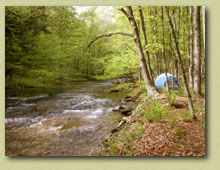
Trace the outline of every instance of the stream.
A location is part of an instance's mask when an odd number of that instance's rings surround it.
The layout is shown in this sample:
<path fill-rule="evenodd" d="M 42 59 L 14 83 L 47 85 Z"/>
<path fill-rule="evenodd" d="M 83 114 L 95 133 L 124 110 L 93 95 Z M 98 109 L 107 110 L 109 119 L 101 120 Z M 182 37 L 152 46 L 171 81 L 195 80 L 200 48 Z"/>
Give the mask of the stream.
<path fill-rule="evenodd" d="M 81 82 L 74 82 L 71 88 L 57 88 L 53 89 L 37 88 L 33 88 L 21 90 L 6 90 L 6 102 L 5 125 L 5 155 L 8 156 L 88 156 L 89 154 L 97 145 L 113 128 L 117 126 L 118 122 L 122 117 L 121 113 L 112 111 L 121 104 L 121 99 L 124 97 L 122 93 L 110 93 L 108 89 L 114 85 L 109 81 L 83 81 Z"/>

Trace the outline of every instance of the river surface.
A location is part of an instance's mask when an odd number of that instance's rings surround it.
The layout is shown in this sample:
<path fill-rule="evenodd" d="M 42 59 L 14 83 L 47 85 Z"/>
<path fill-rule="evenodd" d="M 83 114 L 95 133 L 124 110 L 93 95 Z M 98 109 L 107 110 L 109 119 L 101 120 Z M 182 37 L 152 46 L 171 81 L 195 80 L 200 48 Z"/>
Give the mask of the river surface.
<path fill-rule="evenodd" d="M 109 81 L 85 81 L 83 82 L 74 82 L 71 88 L 62 88 L 50 89 L 36 88 L 20 90 L 14 90 L 6 91 L 6 102 L 5 125 L 5 151 L 7 156 L 87 156 L 97 145 L 118 123 L 122 116 L 119 112 L 115 112 L 112 110 L 121 104 L 121 98 L 124 96 L 120 93 L 110 93 L 108 89 L 114 85 Z"/>

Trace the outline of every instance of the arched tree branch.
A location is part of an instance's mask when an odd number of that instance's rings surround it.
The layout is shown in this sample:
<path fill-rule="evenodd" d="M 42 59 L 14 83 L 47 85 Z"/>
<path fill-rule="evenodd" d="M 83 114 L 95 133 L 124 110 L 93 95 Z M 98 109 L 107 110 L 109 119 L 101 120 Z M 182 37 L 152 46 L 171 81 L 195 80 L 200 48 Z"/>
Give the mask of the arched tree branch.
<path fill-rule="evenodd" d="M 133 38 L 133 35 L 128 33 L 118 32 L 114 32 L 116 33 L 112 33 L 101 35 L 97 37 L 89 43 L 82 54 L 79 58 L 77 64 L 78 65 L 81 59 L 85 54 L 92 44 L 96 41 L 101 38 L 113 36 L 111 35 L 118 35 L 129 36 Z"/>

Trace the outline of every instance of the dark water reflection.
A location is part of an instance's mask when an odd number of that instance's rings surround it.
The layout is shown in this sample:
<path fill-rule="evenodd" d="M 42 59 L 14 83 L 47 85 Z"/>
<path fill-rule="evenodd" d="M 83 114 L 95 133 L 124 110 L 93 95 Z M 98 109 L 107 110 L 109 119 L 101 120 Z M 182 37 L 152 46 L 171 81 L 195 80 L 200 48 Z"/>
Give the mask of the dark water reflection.
<path fill-rule="evenodd" d="M 93 81 L 89 81 L 85 82 L 74 82 L 72 88 L 64 89 L 65 88 L 48 89 L 42 89 L 38 88 L 13 91 L 6 91 L 6 113 L 5 117 L 6 135 L 6 156 L 16 156 L 20 155 L 25 156 L 61 156 L 88 155 L 93 148 L 102 140 L 117 123 L 121 118 L 121 114 L 117 112 L 113 112 L 112 109 L 120 104 L 120 100 L 123 96 L 119 93 L 111 93 L 107 91 L 112 85 L 110 81 L 103 81 L 99 82 Z"/>

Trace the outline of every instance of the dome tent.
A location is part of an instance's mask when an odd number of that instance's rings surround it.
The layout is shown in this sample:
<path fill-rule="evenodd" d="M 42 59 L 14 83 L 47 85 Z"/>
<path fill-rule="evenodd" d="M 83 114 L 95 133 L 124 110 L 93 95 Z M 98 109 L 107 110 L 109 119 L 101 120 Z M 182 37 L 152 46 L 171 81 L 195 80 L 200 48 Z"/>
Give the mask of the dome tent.
<path fill-rule="evenodd" d="M 180 87 L 180 85 L 176 78 L 176 76 L 175 78 L 172 74 L 168 73 L 167 72 L 168 81 L 169 89 L 171 89 L 178 90 Z M 158 88 L 164 88 L 164 87 L 166 84 L 166 77 L 165 73 L 162 73 L 162 74 L 158 76 L 155 82 L 155 87 Z"/>

